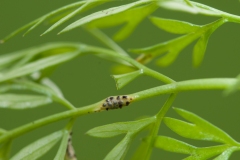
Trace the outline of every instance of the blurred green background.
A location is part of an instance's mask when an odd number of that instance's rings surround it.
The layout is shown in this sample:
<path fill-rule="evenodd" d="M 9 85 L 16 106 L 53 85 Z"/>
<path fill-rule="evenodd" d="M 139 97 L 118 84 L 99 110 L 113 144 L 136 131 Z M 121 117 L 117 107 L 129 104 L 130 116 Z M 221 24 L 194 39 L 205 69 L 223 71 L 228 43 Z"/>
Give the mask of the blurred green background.
<path fill-rule="evenodd" d="M 76 106 L 79 107 L 96 102 L 110 95 L 127 94 L 164 84 L 149 77 L 141 77 L 136 80 L 121 90 L 116 90 L 114 79 L 110 78 L 112 63 L 93 56 L 84 56 L 64 64 L 57 69 L 50 78 L 61 88 L 66 98 Z M 168 76 L 177 81 L 202 78 L 229 77 L 234 77 L 239 74 L 240 46 L 240 24 L 227 23 L 222 26 L 211 36 L 203 63 L 199 68 L 192 68 L 192 45 L 183 50 L 176 61 L 170 67 L 164 68 L 157 67 L 153 62 L 147 66 Z M 88 115 L 78 119 L 73 130 L 73 142 L 78 159 L 82 160 L 100 160 L 120 141 L 123 136 L 106 139 L 99 139 L 87 136 L 85 132 L 94 127 L 111 123 L 117 122 L 134 120 L 140 117 L 154 114 L 160 109 L 167 97 L 168 96 L 160 96 L 132 104 L 132 105 L 121 110 L 117 110 Z M 239 92 L 228 97 L 224 97 L 221 91 L 191 91 L 193 92 L 180 93 L 174 103 L 175 107 L 182 108 L 195 113 L 219 127 L 228 133 L 239 142 L 240 140 L 240 103 Z M 5 36 L 12 31 L 44 14 L 60 7 L 77 1 L 75 0 L 33 0 L 0 0 L 0 38 Z M 89 34 L 80 28 L 57 37 L 56 33 L 71 22 L 67 22 L 54 32 L 42 37 L 38 36 L 47 29 L 47 25 L 39 27 L 27 36 L 23 38 L 20 34 L 8 42 L 0 46 L 0 54 L 11 52 L 49 42 L 69 41 L 74 42 L 80 42 L 99 46 L 103 46 Z M 7 129 L 12 129 L 16 127 L 40 118 L 59 112 L 64 111 L 64 107 L 57 104 L 53 104 L 31 110 L 19 111 L 0 109 L 0 127 Z M 145 47 L 177 37 L 177 35 L 170 34 L 163 31 L 154 26 L 147 18 L 137 28 L 128 39 L 119 43 L 124 49 Z M 17 138 L 14 142 L 12 154 L 16 153 L 22 147 L 38 138 L 50 133 L 63 127 L 67 121 L 61 121 L 36 130 Z M 207 24 L 217 19 L 215 18 L 170 11 L 158 9 L 153 15 L 165 18 L 170 18 L 188 21 L 197 24 Z M 198 2 L 200 2 L 230 13 L 240 15 L 240 4 L 238 0 L 233 0 L 229 1 L 225 0 L 203 0 Z M 214 143 L 190 140 L 182 138 L 171 131 L 163 124 L 160 131 L 160 135 L 166 135 L 180 139 L 197 146 L 208 146 Z M 170 160 L 181 159 L 186 156 L 154 149 L 152 159 Z M 109 3 L 85 13 L 72 20 L 73 21 L 81 17 L 94 11 L 123 3 L 131 2 L 126 0 Z M 129 159 L 137 146 L 141 137 L 146 134 L 143 133 L 137 137 L 130 149 L 126 158 Z M 56 147 L 40 159 L 52 159 L 58 147 Z M 111 37 L 119 27 L 118 27 L 103 30 Z M 231 159 L 236 160 L 240 159 L 240 153 L 234 153 Z M 173 110 L 170 110 L 167 116 L 175 117 L 179 118 Z"/>

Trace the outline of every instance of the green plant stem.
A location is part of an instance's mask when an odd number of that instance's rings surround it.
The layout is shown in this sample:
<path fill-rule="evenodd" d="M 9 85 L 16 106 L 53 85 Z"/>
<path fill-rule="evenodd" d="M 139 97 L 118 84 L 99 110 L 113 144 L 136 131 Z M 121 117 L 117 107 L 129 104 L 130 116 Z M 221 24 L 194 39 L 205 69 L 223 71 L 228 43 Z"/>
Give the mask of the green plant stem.
<path fill-rule="evenodd" d="M 52 115 L 38 120 L 32 122 L 9 131 L 5 134 L 0 137 L 0 143 L 1 143 L 9 139 L 17 137 L 25 133 L 45 125 L 58 121 L 72 117 L 77 117 L 88 114 L 88 113 L 93 111 L 93 109 L 95 109 L 98 104 L 93 104 L 91 105 L 76 109 L 63 112 Z"/>
<path fill-rule="evenodd" d="M 57 101 L 68 108 L 69 109 L 75 109 L 77 108 L 73 106 L 69 101 L 64 98 L 60 99 L 59 97 Z"/>
<path fill-rule="evenodd" d="M 210 78 L 208 79 L 204 79 L 190 80 L 178 82 L 173 83 L 156 87 L 146 90 L 142 91 L 132 94 L 132 97 L 133 95 L 135 101 L 141 100 L 155 96 L 164 94 L 168 94 L 173 93 L 186 91 L 201 90 L 220 90 L 225 89 L 229 87 L 237 82 L 237 79 L 233 78 Z"/>
<path fill-rule="evenodd" d="M 150 159 L 152 152 L 153 147 L 152 147 L 154 143 L 155 139 L 158 135 L 158 134 L 162 120 L 166 114 L 168 110 L 169 110 L 173 103 L 176 98 L 177 94 L 175 93 L 171 94 L 170 96 L 165 103 L 158 113 L 155 115 L 156 121 L 151 130 L 150 135 L 151 139 L 148 140 L 149 143 L 147 144 L 149 145 L 148 150 L 145 156 L 145 157 L 142 158 L 145 160 L 146 160 Z"/>
<path fill-rule="evenodd" d="M 134 101 L 137 101 L 141 100 L 155 96 L 165 94 L 175 93 L 184 91 L 201 90 L 206 90 L 225 89 L 231 86 L 236 83 L 237 79 L 233 78 L 212 78 L 214 79 L 209 79 L 189 80 L 180 82 L 176 82 L 174 83 L 161 86 L 146 90 L 132 94 L 130 95 L 134 97 Z M 0 137 L 0 143 L 7 140 L 15 138 L 25 133 L 45 125 L 68 118 L 77 117 L 88 114 L 90 112 L 92 112 L 101 105 L 101 102 L 100 102 L 87 106 L 64 112 L 55 114 L 38 120 L 34 121 L 30 123 L 9 131 L 5 134 Z M 165 109 L 161 112 L 165 113 Z"/>

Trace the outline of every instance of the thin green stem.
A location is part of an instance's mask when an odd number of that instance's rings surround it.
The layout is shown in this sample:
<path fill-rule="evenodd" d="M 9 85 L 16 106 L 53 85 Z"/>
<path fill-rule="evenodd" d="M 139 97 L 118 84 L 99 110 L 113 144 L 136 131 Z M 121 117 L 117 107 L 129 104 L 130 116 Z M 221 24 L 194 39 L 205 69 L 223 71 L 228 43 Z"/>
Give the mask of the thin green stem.
<path fill-rule="evenodd" d="M 159 130 L 162 120 L 166 114 L 168 110 L 169 110 L 173 103 L 176 98 L 177 94 L 171 94 L 170 96 L 158 113 L 155 115 L 156 121 L 151 130 L 150 135 L 149 137 L 152 138 L 147 141 L 149 142 L 148 151 L 146 153 L 145 157 L 142 159 L 146 160 L 150 159 L 152 152 L 154 141 L 155 139 L 158 135 Z"/>
<path fill-rule="evenodd" d="M 32 122 L 17 128 L 9 131 L 0 137 L 0 143 L 9 139 L 11 139 L 19 136 L 25 133 L 35 129 L 46 125 L 51 123 L 65 119 L 72 117 L 77 117 L 88 114 L 89 112 L 93 112 L 93 110 L 99 105 L 97 104 L 93 104 L 91 105 L 76 109 L 63 112 L 52 115 L 38 120 Z"/>
<path fill-rule="evenodd" d="M 237 79 L 233 78 L 215 78 L 211 79 L 207 79 L 191 80 L 186 81 L 178 82 L 157 87 L 139 92 L 132 94 L 134 98 L 133 102 L 141 100 L 155 96 L 165 94 L 175 93 L 184 91 L 201 90 L 206 90 L 225 89 L 231 86 L 236 83 Z M 69 118 L 82 116 L 92 112 L 97 108 L 98 108 L 102 101 L 99 102 L 91 105 L 60 113 L 55 114 L 38 120 L 34 121 L 30 123 L 9 131 L 0 137 L 0 143 L 7 140 L 15 138 L 23 134 L 40 127 L 58 121 Z M 164 113 L 165 111 L 166 110 L 161 111 Z"/>
<path fill-rule="evenodd" d="M 65 106 L 69 109 L 72 110 L 72 109 L 76 109 L 76 107 L 72 105 L 69 101 L 64 98 L 60 98 L 62 99 L 58 98 L 58 102 Z"/>
<path fill-rule="evenodd" d="M 132 94 L 132 97 L 133 95 L 135 101 L 138 101 L 143 99 L 148 98 L 159 95 L 186 91 L 201 90 L 220 90 L 225 89 L 233 85 L 237 82 L 237 79 L 233 78 L 212 78 L 208 79 L 204 79 L 190 80 L 178 82 L 173 83 L 156 87 L 146 90 L 142 91 Z"/>

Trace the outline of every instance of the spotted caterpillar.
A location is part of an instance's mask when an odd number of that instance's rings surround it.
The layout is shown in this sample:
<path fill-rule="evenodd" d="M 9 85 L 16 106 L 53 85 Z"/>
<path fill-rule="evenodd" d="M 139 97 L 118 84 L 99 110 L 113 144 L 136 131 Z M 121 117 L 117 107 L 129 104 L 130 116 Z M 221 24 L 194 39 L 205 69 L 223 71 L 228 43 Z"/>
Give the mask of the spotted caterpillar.
<path fill-rule="evenodd" d="M 102 104 L 101 110 L 105 110 L 114 109 L 122 108 L 123 106 L 127 106 L 132 102 L 133 98 L 129 96 L 124 95 L 122 96 L 112 96 L 107 98 Z"/>

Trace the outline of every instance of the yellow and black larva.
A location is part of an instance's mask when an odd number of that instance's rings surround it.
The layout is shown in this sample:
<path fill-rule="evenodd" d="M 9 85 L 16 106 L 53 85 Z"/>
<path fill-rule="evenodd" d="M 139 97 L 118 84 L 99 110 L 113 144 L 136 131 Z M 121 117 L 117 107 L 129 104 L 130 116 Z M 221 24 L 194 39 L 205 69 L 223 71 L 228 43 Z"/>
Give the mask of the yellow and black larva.
<path fill-rule="evenodd" d="M 123 108 L 121 107 L 127 106 L 132 102 L 133 98 L 131 96 L 123 95 L 121 96 L 111 96 L 106 99 L 102 104 L 101 110 L 105 110 L 114 109 Z"/>

